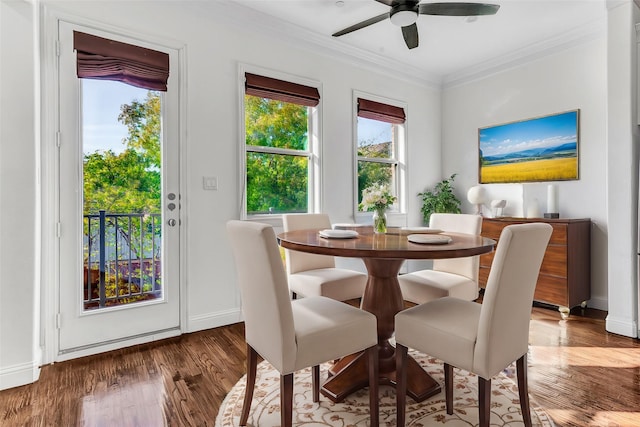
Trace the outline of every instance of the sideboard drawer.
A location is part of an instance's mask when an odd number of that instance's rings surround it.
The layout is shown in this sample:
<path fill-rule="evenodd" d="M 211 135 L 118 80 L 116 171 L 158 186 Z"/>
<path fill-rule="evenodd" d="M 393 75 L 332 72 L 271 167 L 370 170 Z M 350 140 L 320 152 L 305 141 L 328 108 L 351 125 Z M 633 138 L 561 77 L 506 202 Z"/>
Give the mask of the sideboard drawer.
<path fill-rule="evenodd" d="M 549 244 L 545 253 L 540 270 L 540 274 L 566 278 L 567 276 L 567 246 L 561 246 Z"/>
<path fill-rule="evenodd" d="M 558 304 L 558 301 L 562 302 L 568 300 L 568 283 L 566 278 L 540 275 L 538 281 L 539 286 L 537 286 L 534 295 L 534 300 L 554 305 L 569 306 L 564 304 Z"/>

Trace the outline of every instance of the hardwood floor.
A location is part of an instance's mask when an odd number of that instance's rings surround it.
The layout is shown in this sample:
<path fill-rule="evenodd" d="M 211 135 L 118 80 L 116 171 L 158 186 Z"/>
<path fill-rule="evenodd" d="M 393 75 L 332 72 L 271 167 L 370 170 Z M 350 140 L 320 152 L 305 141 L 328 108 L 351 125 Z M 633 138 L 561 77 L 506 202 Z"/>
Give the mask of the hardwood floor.
<path fill-rule="evenodd" d="M 213 426 L 220 405 L 226 394 L 244 373 L 245 349 L 242 323 L 179 337 L 43 367 L 40 380 L 33 384 L 0 392 L 0 426 Z M 545 409 L 558 426 L 640 426 L 640 341 L 607 333 L 604 329 L 604 312 L 576 309 L 568 320 L 561 320 L 558 312 L 552 309 L 535 307 L 531 323 L 529 365 L 529 390 L 533 401 Z"/>

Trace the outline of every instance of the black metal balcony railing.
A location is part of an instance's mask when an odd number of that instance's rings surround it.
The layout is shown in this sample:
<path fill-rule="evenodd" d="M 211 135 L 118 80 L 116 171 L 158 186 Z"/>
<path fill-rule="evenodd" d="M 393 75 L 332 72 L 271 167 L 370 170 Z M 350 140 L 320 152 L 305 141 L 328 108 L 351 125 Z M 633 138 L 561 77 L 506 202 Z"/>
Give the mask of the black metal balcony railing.
<path fill-rule="evenodd" d="M 161 238 L 161 214 L 108 214 L 102 209 L 98 214 L 84 215 L 84 306 L 85 310 L 125 304 L 162 297 Z"/>

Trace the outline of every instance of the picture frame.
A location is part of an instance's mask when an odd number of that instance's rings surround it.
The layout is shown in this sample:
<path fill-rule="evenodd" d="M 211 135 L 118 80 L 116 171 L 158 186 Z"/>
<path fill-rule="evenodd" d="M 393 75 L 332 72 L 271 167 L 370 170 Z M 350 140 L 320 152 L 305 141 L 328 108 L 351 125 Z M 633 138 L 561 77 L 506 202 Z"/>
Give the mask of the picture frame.
<path fill-rule="evenodd" d="M 580 110 L 576 109 L 543 116 L 485 127 L 478 129 L 479 164 L 479 184 L 497 183 L 511 183 L 578 180 L 579 174 Z"/>

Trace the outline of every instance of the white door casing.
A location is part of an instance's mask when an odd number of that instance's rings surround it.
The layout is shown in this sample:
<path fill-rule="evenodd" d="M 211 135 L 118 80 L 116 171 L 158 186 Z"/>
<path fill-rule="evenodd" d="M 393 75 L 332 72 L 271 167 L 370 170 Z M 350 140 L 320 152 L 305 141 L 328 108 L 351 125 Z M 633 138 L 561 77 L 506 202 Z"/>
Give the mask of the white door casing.
<path fill-rule="evenodd" d="M 73 357 L 180 334 L 180 283 L 181 249 L 180 142 L 179 119 L 180 113 L 179 90 L 179 50 L 131 39 L 120 35 L 59 21 L 58 31 L 59 41 L 58 79 L 59 83 L 58 103 L 59 139 L 57 190 L 57 206 L 59 222 L 58 269 L 57 361 Z M 80 31 L 168 53 L 170 60 L 170 73 L 167 92 L 162 93 L 162 241 L 161 245 L 162 285 L 164 293 L 163 299 L 97 310 L 85 311 L 83 307 L 83 284 L 82 240 L 83 236 L 82 193 L 82 134 L 81 83 L 76 74 L 76 57 L 73 48 L 73 30 Z M 171 211 L 166 207 L 172 202 L 177 206 Z"/>

